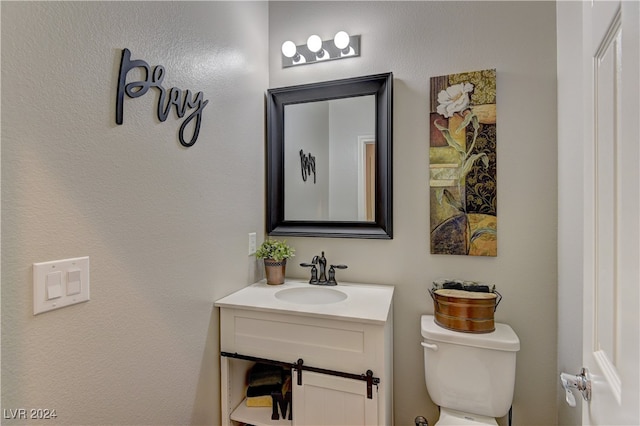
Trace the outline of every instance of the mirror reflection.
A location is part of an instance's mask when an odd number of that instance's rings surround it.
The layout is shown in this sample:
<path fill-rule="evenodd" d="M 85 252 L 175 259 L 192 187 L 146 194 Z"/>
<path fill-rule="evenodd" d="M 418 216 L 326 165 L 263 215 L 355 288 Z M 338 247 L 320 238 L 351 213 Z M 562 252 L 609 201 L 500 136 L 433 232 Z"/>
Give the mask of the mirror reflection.
<path fill-rule="evenodd" d="M 266 147 L 266 229 L 269 236 L 318 236 L 323 237 L 389 239 L 393 238 L 392 165 L 392 93 L 393 77 L 391 73 L 380 74 L 278 88 L 268 89 L 266 99 L 267 136 Z"/>
<path fill-rule="evenodd" d="M 286 142 L 284 149 L 284 182 L 285 220 L 350 221 L 375 222 L 375 162 L 376 102 L 375 95 L 284 105 L 284 138 Z"/>

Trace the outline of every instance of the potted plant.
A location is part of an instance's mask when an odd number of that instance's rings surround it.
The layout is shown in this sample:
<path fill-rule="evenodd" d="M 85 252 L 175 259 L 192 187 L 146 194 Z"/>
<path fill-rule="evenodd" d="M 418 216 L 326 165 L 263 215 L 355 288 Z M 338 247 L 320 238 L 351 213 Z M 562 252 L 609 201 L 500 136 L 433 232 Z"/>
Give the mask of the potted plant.
<path fill-rule="evenodd" d="M 295 256 L 295 250 L 284 241 L 275 240 L 273 239 L 266 239 L 261 245 L 256 252 L 256 257 L 264 260 L 266 279 L 267 277 L 267 284 L 274 285 L 284 284 L 284 279 L 287 259 Z"/>

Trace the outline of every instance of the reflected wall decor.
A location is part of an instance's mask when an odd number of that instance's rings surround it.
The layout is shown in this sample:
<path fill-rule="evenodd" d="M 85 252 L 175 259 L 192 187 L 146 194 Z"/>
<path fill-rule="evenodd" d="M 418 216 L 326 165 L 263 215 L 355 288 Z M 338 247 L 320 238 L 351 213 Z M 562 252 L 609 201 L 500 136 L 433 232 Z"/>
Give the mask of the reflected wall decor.
<path fill-rule="evenodd" d="M 301 168 L 302 178 L 305 183 L 308 177 L 313 173 L 313 183 L 316 184 L 316 170 L 315 157 L 310 153 L 305 154 L 303 149 L 300 149 L 299 153 L 300 155 Z"/>
<path fill-rule="evenodd" d="M 431 78 L 429 167 L 430 171 L 430 218 L 431 254 L 484 256 L 497 256 L 496 131 L 496 69 L 485 70 L 440 76 Z"/>

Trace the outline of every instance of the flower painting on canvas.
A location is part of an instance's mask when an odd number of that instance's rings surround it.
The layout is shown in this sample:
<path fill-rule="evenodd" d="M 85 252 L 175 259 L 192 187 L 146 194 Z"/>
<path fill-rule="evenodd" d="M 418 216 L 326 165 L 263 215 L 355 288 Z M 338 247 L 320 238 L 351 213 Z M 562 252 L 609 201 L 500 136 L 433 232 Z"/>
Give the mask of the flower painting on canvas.
<path fill-rule="evenodd" d="M 496 137 L 496 69 L 431 77 L 430 138 L 429 160 L 430 164 L 430 212 L 431 254 L 486 256 L 497 256 Z"/>

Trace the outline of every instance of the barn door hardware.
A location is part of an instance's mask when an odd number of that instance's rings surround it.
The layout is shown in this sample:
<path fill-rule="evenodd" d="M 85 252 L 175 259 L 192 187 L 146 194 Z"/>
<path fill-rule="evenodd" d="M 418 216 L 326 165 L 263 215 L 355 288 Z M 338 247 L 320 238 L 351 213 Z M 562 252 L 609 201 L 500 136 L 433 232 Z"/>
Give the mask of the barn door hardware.
<path fill-rule="evenodd" d="M 365 374 L 355 374 L 332 370 L 325 369 L 303 365 L 304 363 L 303 359 L 299 359 L 292 367 L 298 371 L 297 379 L 297 383 L 300 387 L 302 384 L 302 370 L 303 370 L 345 378 L 364 381 L 367 383 L 367 399 L 373 399 L 373 392 L 372 388 L 374 384 L 377 388 L 380 382 L 379 378 L 373 376 L 372 370 L 367 370 Z"/>
<path fill-rule="evenodd" d="M 377 389 L 380 382 L 380 378 L 374 376 L 373 370 L 367 370 L 365 374 L 354 374 L 333 370 L 325 369 L 304 365 L 304 360 L 300 358 L 294 364 L 290 363 L 279 361 L 227 352 L 222 351 L 221 356 L 251 361 L 280 366 L 297 370 L 298 372 L 297 379 L 297 383 L 300 387 L 302 384 L 302 370 L 323 374 L 346 378 L 363 381 L 365 381 L 367 385 L 367 399 L 373 399 L 373 386 L 375 385 Z"/>

